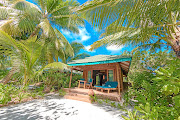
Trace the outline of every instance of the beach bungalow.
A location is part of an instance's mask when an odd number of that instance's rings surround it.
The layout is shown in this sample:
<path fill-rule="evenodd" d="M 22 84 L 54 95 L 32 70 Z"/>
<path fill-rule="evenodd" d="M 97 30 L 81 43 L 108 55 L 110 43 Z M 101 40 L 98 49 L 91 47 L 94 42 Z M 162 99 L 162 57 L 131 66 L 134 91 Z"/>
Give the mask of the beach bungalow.
<path fill-rule="evenodd" d="M 83 78 L 86 83 L 90 82 L 88 81 L 91 80 L 92 80 L 92 85 L 95 86 L 101 86 L 105 85 L 108 81 L 111 82 L 115 81 L 118 83 L 117 86 L 117 90 L 119 95 L 124 90 L 123 79 L 123 78 L 127 77 L 127 76 L 132 58 L 131 56 L 112 55 L 97 55 L 95 56 L 87 57 L 83 59 L 75 60 L 71 62 L 68 63 L 69 66 L 71 66 L 71 74 L 70 79 L 69 88 L 71 87 L 72 73 L 73 70 L 82 71 L 83 73 Z M 84 88 L 86 88 L 85 86 L 84 84 Z M 108 92 L 109 94 L 109 89 Z"/>

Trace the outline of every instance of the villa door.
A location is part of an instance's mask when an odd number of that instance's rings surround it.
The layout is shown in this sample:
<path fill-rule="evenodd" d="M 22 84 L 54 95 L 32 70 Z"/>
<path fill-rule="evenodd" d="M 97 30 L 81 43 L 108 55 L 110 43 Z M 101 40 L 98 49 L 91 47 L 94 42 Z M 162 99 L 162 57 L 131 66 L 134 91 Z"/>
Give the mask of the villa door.
<path fill-rule="evenodd" d="M 93 78 L 94 82 L 93 80 L 93 85 L 98 85 L 102 86 L 104 83 L 105 85 L 105 83 L 107 80 L 107 73 L 104 69 L 103 71 L 101 70 L 93 70 Z"/>

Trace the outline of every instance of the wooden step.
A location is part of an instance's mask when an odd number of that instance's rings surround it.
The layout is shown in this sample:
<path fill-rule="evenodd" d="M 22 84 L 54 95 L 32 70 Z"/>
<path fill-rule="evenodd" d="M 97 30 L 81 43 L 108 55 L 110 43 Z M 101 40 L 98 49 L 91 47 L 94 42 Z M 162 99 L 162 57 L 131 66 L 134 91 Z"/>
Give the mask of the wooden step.
<path fill-rule="evenodd" d="M 77 89 L 79 90 L 75 89 L 70 89 L 64 88 L 63 90 L 67 92 L 68 93 L 74 93 L 81 94 L 88 95 L 87 89 L 81 88 L 83 89 L 79 88 Z M 81 91 L 80 92 L 80 90 L 81 90 Z"/>
<path fill-rule="evenodd" d="M 64 98 L 69 99 L 81 101 L 91 103 L 90 96 L 86 95 L 73 93 L 68 93 L 70 94 L 66 94 L 64 97 Z"/>

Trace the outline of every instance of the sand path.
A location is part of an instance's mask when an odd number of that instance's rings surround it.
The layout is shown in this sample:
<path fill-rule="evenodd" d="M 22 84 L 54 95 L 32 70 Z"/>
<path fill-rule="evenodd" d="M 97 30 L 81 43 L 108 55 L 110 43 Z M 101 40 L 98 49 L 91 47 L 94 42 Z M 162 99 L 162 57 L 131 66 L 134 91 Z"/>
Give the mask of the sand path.
<path fill-rule="evenodd" d="M 30 101 L 28 102 L 1 108 L 0 109 L 0 120 L 49 120 L 123 120 L 120 115 L 126 113 L 106 105 L 101 105 L 101 106 L 84 102 L 73 100 L 64 99 L 56 96 L 49 96 L 44 99 Z"/>

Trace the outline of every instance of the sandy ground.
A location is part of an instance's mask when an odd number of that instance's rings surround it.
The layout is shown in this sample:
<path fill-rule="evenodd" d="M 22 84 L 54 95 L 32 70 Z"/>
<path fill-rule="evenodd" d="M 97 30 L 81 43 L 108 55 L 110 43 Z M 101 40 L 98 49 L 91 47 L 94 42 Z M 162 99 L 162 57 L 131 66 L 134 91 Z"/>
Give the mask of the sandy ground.
<path fill-rule="evenodd" d="M 123 120 L 123 118 L 121 118 L 121 114 L 122 114 L 126 113 L 124 111 L 120 111 L 116 109 L 106 105 L 101 105 L 101 106 L 84 102 L 73 100 L 65 99 L 55 96 L 49 96 L 44 99 L 39 100 L 35 100 L 24 103 L 1 108 L 0 109 L 0 120 L 49 120 Z"/>

